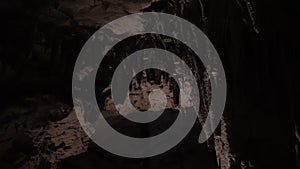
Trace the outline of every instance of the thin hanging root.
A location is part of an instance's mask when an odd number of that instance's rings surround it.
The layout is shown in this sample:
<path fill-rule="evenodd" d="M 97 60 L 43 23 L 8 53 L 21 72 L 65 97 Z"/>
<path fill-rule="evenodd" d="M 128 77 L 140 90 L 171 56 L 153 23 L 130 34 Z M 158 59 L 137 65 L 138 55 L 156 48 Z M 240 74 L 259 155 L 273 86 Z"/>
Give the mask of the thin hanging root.
<path fill-rule="evenodd" d="M 255 12 L 252 5 L 251 4 L 248 0 L 244 0 L 244 1 L 246 4 L 248 11 L 250 17 L 252 22 L 254 31 L 257 33 L 259 33 L 259 29 L 258 31 L 255 20 L 253 14 L 254 16 Z"/>
<path fill-rule="evenodd" d="M 203 25 L 204 27 L 204 31 L 205 29 L 206 23 L 206 19 L 205 15 L 204 6 L 202 0 L 198 0 L 200 4 L 201 9 L 201 13 L 202 17 L 201 15 L 202 19 L 202 23 L 205 25 Z"/>
<path fill-rule="evenodd" d="M 256 22 L 254 17 L 255 11 L 253 7 L 249 1 L 247 0 L 243 0 L 247 8 L 247 13 L 248 13 L 251 20 L 254 31 L 255 31 L 258 35 L 259 31 L 257 27 Z M 238 4 L 242 11 L 244 11 L 243 6 L 240 1 L 241 0 L 236 0 L 237 4 Z"/>
<path fill-rule="evenodd" d="M 204 10 L 204 6 L 202 2 L 202 0 L 199 0 L 200 5 L 201 9 L 202 18 L 206 16 L 203 15 L 205 15 Z"/>

